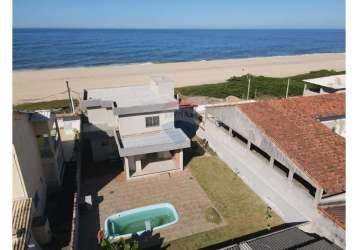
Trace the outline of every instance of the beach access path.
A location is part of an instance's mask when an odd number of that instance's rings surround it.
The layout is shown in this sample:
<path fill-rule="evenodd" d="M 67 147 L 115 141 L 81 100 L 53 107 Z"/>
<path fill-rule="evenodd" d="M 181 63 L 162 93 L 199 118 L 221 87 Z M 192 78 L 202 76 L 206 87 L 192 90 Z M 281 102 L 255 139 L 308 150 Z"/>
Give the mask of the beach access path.
<path fill-rule="evenodd" d="M 78 98 L 81 91 L 86 88 L 97 88 L 123 86 L 134 84 L 148 83 L 152 77 L 159 76 L 164 76 L 174 81 L 176 87 L 201 84 L 222 82 L 235 75 L 238 76 L 250 73 L 250 74 L 277 77 L 286 77 L 321 69 L 336 70 L 345 70 L 345 53 L 328 53 L 326 54 L 315 54 L 292 56 L 283 56 L 252 58 L 186 62 L 166 63 L 151 63 L 120 65 L 69 68 L 53 69 L 29 70 L 18 70 L 13 72 L 13 103 L 35 102 L 67 98 L 66 87 L 65 81 L 69 81 L 71 88 L 74 92 L 74 98 Z"/>

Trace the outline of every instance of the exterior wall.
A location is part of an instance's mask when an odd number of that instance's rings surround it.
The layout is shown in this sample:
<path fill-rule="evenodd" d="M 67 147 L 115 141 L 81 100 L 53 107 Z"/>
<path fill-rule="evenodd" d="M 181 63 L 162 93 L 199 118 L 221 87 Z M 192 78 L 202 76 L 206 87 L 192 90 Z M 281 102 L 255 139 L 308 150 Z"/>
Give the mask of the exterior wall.
<path fill-rule="evenodd" d="M 183 170 L 183 150 L 177 150 L 174 152 L 174 156 L 173 159 L 177 168 L 178 169 Z"/>
<path fill-rule="evenodd" d="M 317 200 L 292 182 L 290 178 L 295 166 L 290 164 L 289 159 L 284 159 L 284 156 L 280 156 L 278 150 L 270 149 L 263 137 L 260 131 L 254 127 L 248 128 L 249 124 L 245 123 L 243 116 L 241 122 L 237 115 L 231 115 L 232 119 L 237 119 L 241 127 L 236 127 L 236 131 L 249 139 L 254 141 L 256 145 L 263 149 L 270 154 L 274 154 L 277 160 L 289 167 L 291 171 L 289 177 L 277 173 L 272 167 L 272 160 L 269 162 L 259 157 L 251 151 L 249 151 L 249 146 L 239 142 L 234 138 L 224 129 L 215 125 L 215 120 L 211 118 L 205 121 L 205 131 L 199 128 L 198 135 L 208 140 L 209 144 L 215 151 L 221 159 L 223 159 L 234 172 L 238 174 L 247 185 L 251 187 L 285 222 L 312 221 L 305 229 L 318 233 L 326 237 L 340 246 L 344 246 L 345 239 L 343 230 L 339 228 L 324 216 L 320 214 L 317 208 Z"/>
<path fill-rule="evenodd" d="M 126 135 L 142 133 L 157 131 L 165 129 L 174 128 L 174 112 L 163 112 L 161 113 L 156 113 L 141 115 L 131 116 L 119 117 L 118 121 L 119 123 L 119 130 L 121 135 Z M 159 123 L 160 125 L 156 127 L 146 127 L 146 123 L 145 119 L 146 117 L 155 116 L 155 115 L 159 115 Z"/>
<path fill-rule="evenodd" d="M 118 154 L 116 147 L 116 143 L 113 137 L 108 137 L 107 135 L 107 137 L 91 139 L 91 143 L 93 160 L 96 161 L 102 161 L 110 159 L 116 158 Z"/>
<path fill-rule="evenodd" d="M 20 166 L 19 166 L 15 150 L 14 145 L 13 148 L 13 169 L 12 173 L 13 193 L 13 198 L 27 198 L 28 196 L 26 190 L 26 189 L 23 178 L 22 177 Z"/>
<path fill-rule="evenodd" d="M 14 112 L 13 115 L 13 143 L 14 147 L 13 158 L 13 168 L 15 166 L 17 173 L 12 177 L 16 179 L 22 175 L 22 179 L 14 181 L 14 184 L 18 184 L 22 182 L 26 190 L 28 197 L 32 197 L 34 204 L 34 216 L 42 215 L 45 207 L 46 199 L 46 187 L 43 169 L 42 167 L 41 160 L 36 138 L 31 123 L 29 122 L 28 115 Z M 15 187 L 16 192 L 13 193 L 13 199 L 22 198 L 15 196 L 19 194 L 19 187 Z"/>
<path fill-rule="evenodd" d="M 50 142 L 49 145 L 49 149 L 52 153 L 52 155 L 44 156 L 43 155 L 41 159 L 43 167 L 45 179 L 49 189 L 55 189 L 61 186 L 63 177 L 65 164 L 64 163 L 64 158 L 59 128 L 56 120 L 55 115 L 51 115 L 51 119 L 49 121 L 37 122 L 32 123 L 33 130 L 35 131 L 35 136 L 41 136 L 45 134 L 49 135 L 51 134 L 51 130 L 55 129 L 57 133 L 57 140 L 50 136 L 49 138 Z"/>
<path fill-rule="evenodd" d="M 321 121 L 321 123 L 322 123 L 339 135 L 343 137 L 345 137 L 345 118 L 341 119 L 340 119 L 325 121 Z"/>
<path fill-rule="evenodd" d="M 94 125 L 99 124 L 105 124 L 109 126 L 113 126 L 113 128 L 116 124 L 116 120 L 113 114 L 113 110 L 112 109 L 100 108 L 95 108 L 93 109 L 87 109 L 87 115 L 89 123 L 90 123 Z"/>

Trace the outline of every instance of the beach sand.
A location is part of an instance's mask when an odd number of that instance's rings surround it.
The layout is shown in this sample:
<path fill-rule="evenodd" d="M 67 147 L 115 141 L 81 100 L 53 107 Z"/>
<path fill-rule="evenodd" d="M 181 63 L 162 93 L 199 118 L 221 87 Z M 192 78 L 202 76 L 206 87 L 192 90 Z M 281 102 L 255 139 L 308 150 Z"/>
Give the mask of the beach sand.
<path fill-rule="evenodd" d="M 13 103 L 34 102 L 39 101 L 68 98 L 66 93 L 58 94 L 67 90 L 65 81 L 69 81 L 72 90 L 79 93 L 85 88 L 98 88 L 120 86 L 143 83 L 149 82 L 152 76 L 166 76 L 175 82 L 175 86 L 182 86 L 222 82 L 235 75 L 238 76 L 249 73 L 256 75 L 260 75 L 276 77 L 285 77 L 322 69 L 345 70 L 345 53 L 331 53 L 327 54 L 316 54 L 293 56 L 284 56 L 238 59 L 169 63 L 153 64 L 147 63 L 139 64 L 119 65 L 55 69 L 13 71 Z M 79 94 L 74 93 L 74 98 L 78 98 Z"/>

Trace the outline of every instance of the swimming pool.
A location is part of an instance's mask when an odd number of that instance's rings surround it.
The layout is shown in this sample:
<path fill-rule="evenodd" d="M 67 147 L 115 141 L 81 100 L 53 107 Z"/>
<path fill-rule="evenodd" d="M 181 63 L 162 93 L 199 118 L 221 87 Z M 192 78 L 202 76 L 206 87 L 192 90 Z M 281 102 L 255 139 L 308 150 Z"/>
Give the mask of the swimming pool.
<path fill-rule="evenodd" d="M 121 238 L 127 238 L 134 234 L 140 234 L 146 231 L 157 230 L 168 226 L 177 223 L 179 217 L 175 208 L 172 204 L 168 203 L 162 203 L 133 209 L 125 211 L 109 216 L 105 221 L 105 235 L 109 240 L 113 240 Z"/>

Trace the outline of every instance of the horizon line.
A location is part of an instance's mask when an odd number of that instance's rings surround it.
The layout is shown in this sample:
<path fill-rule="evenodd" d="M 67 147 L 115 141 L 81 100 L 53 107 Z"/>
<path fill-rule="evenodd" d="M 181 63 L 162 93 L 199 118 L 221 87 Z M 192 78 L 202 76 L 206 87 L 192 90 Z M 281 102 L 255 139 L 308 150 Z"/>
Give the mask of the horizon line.
<path fill-rule="evenodd" d="M 346 27 L 341 28 L 333 27 L 314 27 L 310 28 L 300 27 L 288 27 L 282 28 L 277 27 L 267 28 L 262 27 L 260 28 L 204 28 L 194 27 L 190 28 L 178 27 L 169 28 L 157 27 L 152 28 L 144 27 L 14 27 L 11 29 L 89 29 L 95 29 L 100 30 L 98 29 L 107 30 L 346 30 Z"/>

